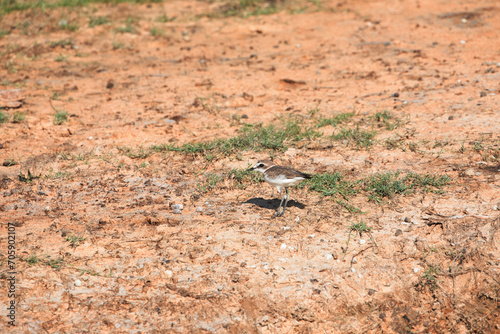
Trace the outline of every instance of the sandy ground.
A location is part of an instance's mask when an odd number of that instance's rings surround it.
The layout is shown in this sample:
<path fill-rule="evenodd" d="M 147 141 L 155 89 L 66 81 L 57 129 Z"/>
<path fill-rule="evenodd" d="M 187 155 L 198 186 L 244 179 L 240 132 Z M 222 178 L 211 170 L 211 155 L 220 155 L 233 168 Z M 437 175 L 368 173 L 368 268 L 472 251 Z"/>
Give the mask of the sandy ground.
<path fill-rule="evenodd" d="M 500 250 L 497 231 L 500 226 L 500 5 L 495 1 L 324 1 L 318 6 L 302 1 L 276 14 L 246 17 L 208 17 L 201 15 L 220 10 L 218 3 L 185 1 L 145 4 L 95 5 L 83 8 L 14 12 L 1 18 L 0 29 L 6 33 L 0 40 L 0 104 L 9 120 L 0 125 L 0 179 L 1 260 L 0 331 L 14 333 L 435 333 L 499 333 Z M 291 190 L 292 200 L 284 217 L 272 219 L 279 195 L 267 183 L 240 182 L 228 176 L 231 170 L 244 168 L 267 156 L 310 174 L 339 173 L 351 182 L 389 171 L 447 175 L 453 180 L 439 192 L 419 191 L 374 202 L 363 192 L 347 200 L 359 212 L 349 212 L 336 197 L 322 196 L 307 186 Z M 285 119 L 300 119 L 304 127 L 341 113 L 355 113 L 345 127 L 376 130 L 373 146 L 366 148 L 329 138 L 340 126 L 319 127 L 323 137 L 289 145 L 289 150 L 246 150 L 214 157 L 178 152 L 150 151 L 151 145 L 194 143 L 236 136 L 245 124 L 281 125 Z M 15 232 L 16 327 L 8 327 L 9 287 L 8 226 Z M 373 120 L 375 113 L 391 112 L 394 128 Z M 372 228 L 371 234 L 350 233 L 350 225 L 362 222 Z M 59 125 L 54 122 L 55 111 L 68 111 L 68 120 Z M 108 17 L 107 23 L 90 27 L 89 22 L 95 17 Z M 179 214 L 173 211 L 175 203 L 184 205 Z M 25 182 L 28 174 L 41 177 Z M 219 183 L 210 183 L 215 174 Z"/>

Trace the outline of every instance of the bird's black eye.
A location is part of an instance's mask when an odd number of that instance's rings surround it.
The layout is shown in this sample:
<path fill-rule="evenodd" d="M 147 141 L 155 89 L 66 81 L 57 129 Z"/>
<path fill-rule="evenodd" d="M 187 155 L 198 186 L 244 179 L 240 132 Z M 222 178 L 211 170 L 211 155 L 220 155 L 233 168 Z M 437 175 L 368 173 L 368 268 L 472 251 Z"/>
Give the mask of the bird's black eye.
<path fill-rule="evenodd" d="M 256 167 L 261 168 L 259 167 L 264 167 L 264 164 L 261 163 Z"/>

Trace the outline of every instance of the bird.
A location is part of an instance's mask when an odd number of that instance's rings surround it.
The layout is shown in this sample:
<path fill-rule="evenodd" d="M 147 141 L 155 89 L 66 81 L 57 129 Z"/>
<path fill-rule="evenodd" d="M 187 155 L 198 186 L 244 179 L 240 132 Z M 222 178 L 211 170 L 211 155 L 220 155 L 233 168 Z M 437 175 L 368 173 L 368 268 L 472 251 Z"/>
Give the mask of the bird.
<path fill-rule="evenodd" d="M 258 162 L 252 167 L 246 170 L 249 171 L 257 171 L 262 173 L 265 181 L 271 185 L 276 187 L 281 197 L 281 201 L 276 213 L 273 218 L 281 216 L 284 214 L 289 198 L 289 194 L 288 187 L 295 185 L 306 179 L 312 179 L 311 175 L 307 174 L 285 166 L 275 165 L 269 158 Z M 284 188 L 285 193 L 282 192 Z"/>

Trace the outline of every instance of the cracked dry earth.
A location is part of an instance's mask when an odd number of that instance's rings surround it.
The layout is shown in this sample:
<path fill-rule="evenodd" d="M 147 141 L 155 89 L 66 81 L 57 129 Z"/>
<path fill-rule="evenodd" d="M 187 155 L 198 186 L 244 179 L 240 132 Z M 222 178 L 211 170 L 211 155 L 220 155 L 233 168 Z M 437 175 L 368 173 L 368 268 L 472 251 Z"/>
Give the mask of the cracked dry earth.
<path fill-rule="evenodd" d="M 296 15 L 287 10 L 274 15 L 224 18 L 198 16 L 217 10 L 217 2 L 180 1 L 146 4 L 94 5 L 82 8 L 16 12 L 3 16 L 0 27 L 11 32 L 0 39 L 1 63 L 2 90 L 19 89 L 13 103 L 2 102 L 6 116 L 24 112 L 24 120 L 0 124 L 0 161 L 14 161 L 0 167 L 1 268 L 0 331 L 12 333 L 471 333 L 499 333 L 500 121 L 500 5 L 494 1 L 373 1 L 325 1 Z M 372 202 L 366 190 L 352 197 L 323 196 L 307 186 L 291 189 L 290 207 L 282 218 L 270 219 L 279 202 L 277 193 L 268 184 L 228 177 L 232 169 L 241 169 L 270 154 L 279 162 L 311 174 L 340 173 L 346 180 L 357 181 L 388 171 L 450 176 L 451 182 L 439 191 L 419 190 Z M 346 124 L 317 128 L 322 137 L 287 143 L 288 150 L 243 150 L 224 156 L 150 150 L 151 145 L 195 143 L 236 136 L 245 124 L 281 125 L 284 118 L 300 119 L 304 127 L 318 120 L 349 112 L 355 114 Z M 15 224 L 16 250 L 16 328 L 7 325 L 7 223 Z M 329 137 L 343 127 L 376 130 L 373 145 L 366 148 Z M 397 126 L 386 126 L 375 120 L 374 114 L 389 110 Z M 350 226 L 362 222 L 373 229 L 369 234 L 350 233 Z M 57 28 L 60 18 L 79 23 L 75 32 Z M 60 125 L 54 124 L 54 110 L 66 110 L 70 117 Z M 88 27 L 91 16 L 109 16 L 108 24 Z M 132 16 L 135 30 L 124 34 L 116 31 Z M 161 23 L 155 19 L 164 13 L 176 19 Z M 24 32 L 15 23 L 30 21 Z M 360 210 L 349 213 L 342 201 Z M 165 33 L 151 34 L 153 26 Z M 28 181 L 21 176 L 42 176 Z"/>

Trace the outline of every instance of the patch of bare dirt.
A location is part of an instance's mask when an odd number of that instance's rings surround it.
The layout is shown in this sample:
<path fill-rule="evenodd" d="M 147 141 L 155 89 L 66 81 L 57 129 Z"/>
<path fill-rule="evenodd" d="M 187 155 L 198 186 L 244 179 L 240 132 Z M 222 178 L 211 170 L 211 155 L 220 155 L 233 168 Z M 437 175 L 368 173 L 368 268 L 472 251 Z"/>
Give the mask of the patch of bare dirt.
<path fill-rule="evenodd" d="M 498 3 L 490 1 L 386 1 L 323 1 L 319 7 L 244 18 L 201 15 L 216 11 L 220 5 L 204 1 L 173 1 L 140 5 L 122 4 L 11 13 L 1 18 L 0 29 L 8 33 L 0 39 L 0 92 L 16 92 L 0 99 L 7 122 L 0 124 L 1 318 L 0 329 L 14 333 L 38 332 L 321 333 L 499 332 L 500 121 L 500 27 Z M 350 198 L 324 197 L 306 187 L 291 190 L 291 202 L 283 218 L 272 219 L 280 197 L 268 184 L 237 180 L 229 174 L 271 154 L 279 162 L 312 174 L 338 172 L 353 183 L 387 170 L 449 176 L 453 182 L 438 191 L 419 190 L 373 202 L 365 191 Z M 247 150 L 210 156 L 150 149 L 154 146 L 202 142 L 236 136 L 246 124 L 282 125 L 282 120 L 292 117 L 310 125 L 342 113 L 355 114 L 347 124 L 318 128 L 323 137 L 294 143 L 288 150 Z M 8 223 L 16 227 L 16 328 L 8 326 Z M 374 144 L 367 148 L 329 137 L 344 126 L 375 131 Z M 350 225 L 361 222 L 372 228 L 369 234 L 350 231 Z M 375 115 L 386 111 L 393 116 L 385 123 Z M 104 24 L 90 26 L 98 18 L 107 18 Z"/>

